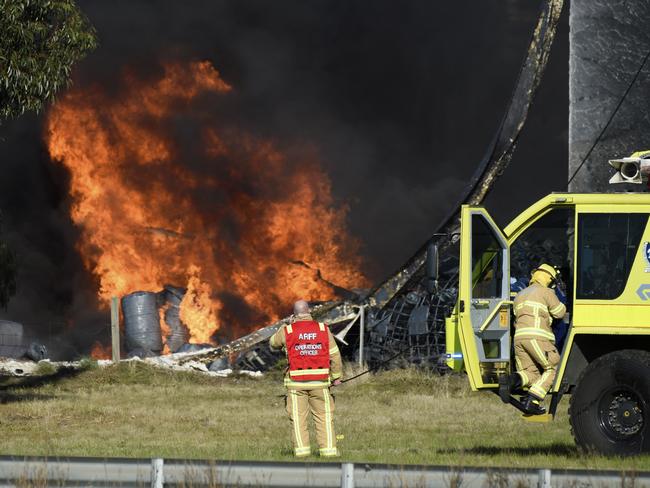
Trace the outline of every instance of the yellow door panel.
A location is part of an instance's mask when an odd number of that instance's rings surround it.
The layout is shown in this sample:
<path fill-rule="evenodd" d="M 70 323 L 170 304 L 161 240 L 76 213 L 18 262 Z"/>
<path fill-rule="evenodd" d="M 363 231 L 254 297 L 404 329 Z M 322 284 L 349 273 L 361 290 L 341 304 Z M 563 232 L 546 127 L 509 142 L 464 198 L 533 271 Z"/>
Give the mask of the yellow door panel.
<path fill-rule="evenodd" d="M 504 235 L 485 210 L 481 207 L 463 206 L 461 212 L 461 242 L 459 276 L 458 339 L 464 356 L 463 360 L 472 388 L 477 389 L 497 386 L 497 375 L 509 371 L 510 355 L 510 282 L 508 244 Z"/>

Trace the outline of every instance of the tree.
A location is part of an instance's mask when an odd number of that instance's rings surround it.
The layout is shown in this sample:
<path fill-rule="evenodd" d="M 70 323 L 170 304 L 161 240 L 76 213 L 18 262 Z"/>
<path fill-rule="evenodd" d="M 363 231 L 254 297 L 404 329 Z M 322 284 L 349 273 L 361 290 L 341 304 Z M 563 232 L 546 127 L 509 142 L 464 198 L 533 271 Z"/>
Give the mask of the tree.
<path fill-rule="evenodd" d="M 39 111 L 47 101 L 52 99 L 57 91 L 68 84 L 72 65 L 96 46 L 96 37 L 94 29 L 72 0 L 0 0 L 0 120 L 18 116 L 27 111 Z"/>
<path fill-rule="evenodd" d="M 59 89 L 69 84 L 72 65 L 96 46 L 96 34 L 94 29 L 72 0 L 0 0 L 0 121 L 18 116 L 27 111 L 40 111 L 46 102 L 52 99 Z M 0 241 L 0 306 L 5 307 L 16 290 L 16 263 L 15 254 L 6 243 Z"/>

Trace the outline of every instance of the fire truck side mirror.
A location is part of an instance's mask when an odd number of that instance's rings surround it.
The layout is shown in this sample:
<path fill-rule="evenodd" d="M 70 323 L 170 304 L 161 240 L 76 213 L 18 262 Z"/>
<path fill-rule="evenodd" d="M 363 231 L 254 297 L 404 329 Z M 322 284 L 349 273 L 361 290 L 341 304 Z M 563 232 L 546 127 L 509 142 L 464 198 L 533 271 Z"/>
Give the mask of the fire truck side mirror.
<path fill-rule="evenodd" d="M 425 271 L 426 273 L 426 286 L 428 293 L 433 293 L 437 291 L 438 287 L 439 264 L 438 243 L 430 242 L 427 248 Z"/>

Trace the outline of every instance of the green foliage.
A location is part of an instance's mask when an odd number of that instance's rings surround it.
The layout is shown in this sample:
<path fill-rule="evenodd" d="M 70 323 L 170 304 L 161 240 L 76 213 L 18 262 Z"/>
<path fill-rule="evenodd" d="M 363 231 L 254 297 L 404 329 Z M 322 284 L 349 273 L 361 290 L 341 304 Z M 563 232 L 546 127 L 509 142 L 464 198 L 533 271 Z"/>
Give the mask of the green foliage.
<path fill-rule="evenodd" d="M 68 84 L 72 65 L 97 45 L 94 29 L 72 0 L 0 0 L 0 120 L 18 116 L 27 111 L 39 111 L 47 101 L 52 99 L 57 91 Z M 0 307 L 5 307 L 16 290 L 16 256 L 5 243 L 0 240 Z"/>
<path fill-rule="evenodd" d="M 72 65 L 97 45 L 94 29 L 72 0 L 0 0 L 0 101 L 0 119 L 19 116 L 26 111 L 39 111 L 45 102 L 52 99 L 57 90 L 68 84 Z"/>

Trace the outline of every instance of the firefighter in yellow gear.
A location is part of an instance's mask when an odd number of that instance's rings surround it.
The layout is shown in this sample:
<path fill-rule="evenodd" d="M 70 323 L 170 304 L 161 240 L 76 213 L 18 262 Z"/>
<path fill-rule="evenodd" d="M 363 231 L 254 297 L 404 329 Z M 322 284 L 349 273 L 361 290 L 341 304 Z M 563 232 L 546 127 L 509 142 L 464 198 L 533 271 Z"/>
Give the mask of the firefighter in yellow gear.
<path fill-rule="evenodd" d="M 559 272 L 550 264 L 543 264 L 533 270 L 529 286 L 517 294 L 514 300 L 515 325 L 514 346 L 515 360 L 518 378 L 515 376 L 515 388 L 528 388 L 528 394 L 521 403 L 529 414 L 542 414 L 546 412 L 541 404 L 554 382 L 560 357 L 555 345 L 555 337 L 551 327 L 553 318 L 563 318 L 566 312 L 566 306 L 560 301 L 551 287 L 555 286 Z"/>
<path fill-rule="evenodd" d="M 329 327 L 313 320 L 307 302 L 301 300 L 294 303 L 294 314 L 290 324 L 282 327 L 270 339 L 270 348 L 275 349 L 285 349 L 289 363 L 283 382 L 287 389 L 286 406 L 292 429 L 292 439 L 295 457 L 305 457 L 311 455 L 308 425 L 310 413 L 314 420 L 320 457 L 334 457 L 339 455 L 333 423 L 333 416 L 335 408 L 334 399 L 330 391 L 330 385 L 338 386 L 341 382 L 342 372 L 342 362 L 340 353 Z"/>

